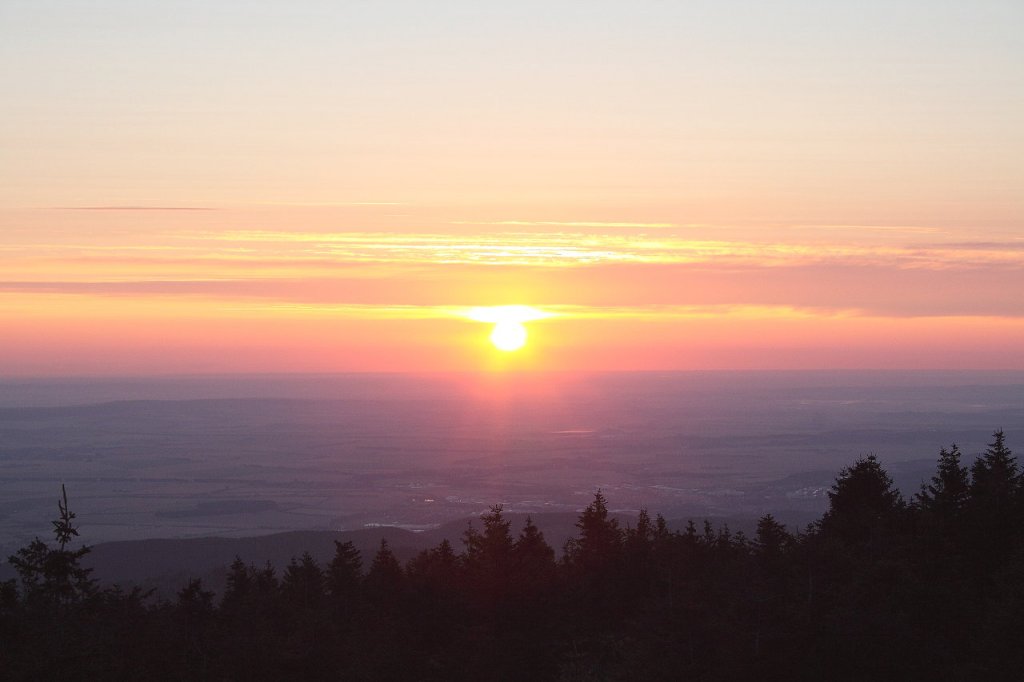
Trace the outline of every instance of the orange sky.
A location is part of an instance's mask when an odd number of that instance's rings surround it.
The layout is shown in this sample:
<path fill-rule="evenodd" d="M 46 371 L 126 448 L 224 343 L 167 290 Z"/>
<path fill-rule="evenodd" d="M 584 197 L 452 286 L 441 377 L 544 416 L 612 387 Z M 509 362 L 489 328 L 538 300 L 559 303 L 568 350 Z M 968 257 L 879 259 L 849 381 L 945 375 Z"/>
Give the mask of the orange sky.
<path fill-rule="evenodd" d="M 127 374 L 194 372 L 827 368 L 1024 368 L 1024 108 L 1021 4 L 994 1 L 947 8 L 924 2 L 866 3 L 850 9 L 796 1 L 745 7 L 697 3 L 601 4 L 440 2 L 310 3 L 301 14 L 283 3 L 164 3 L 111 1 L 98 3 L 10 3 L 0 22 L 0 84 L 9 103 L 0 114 L 6 156 L 0 166 L 0 375 Z M 488 344 L 489 326 L 466 315 L 473 306 L 532 305 L 551 317 L 527 323 L 531 340 L 522 351 L 504 355 Z"/>

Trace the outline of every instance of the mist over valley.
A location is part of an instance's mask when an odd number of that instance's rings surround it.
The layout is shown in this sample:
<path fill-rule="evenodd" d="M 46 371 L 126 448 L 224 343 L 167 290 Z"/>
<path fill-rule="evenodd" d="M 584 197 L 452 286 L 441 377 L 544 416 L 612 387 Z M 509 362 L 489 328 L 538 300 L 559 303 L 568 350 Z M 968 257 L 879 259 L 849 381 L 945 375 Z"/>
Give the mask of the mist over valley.
<path fill-rule="evenodd" d="M 958 441 L 972 459 L 995 428 L 1003 428 L 1012 443 L 1024 432 L 1024 375 L 968 372 L 691 372 L 521 376 L 421 375 L 256 376 L 126 379 L 23 380 L 0 382 L 0 545 L 7 554 L 36 536 L 47 537 L 60 484 L 66 483 L 87 544 L 155 538 L 243 537 L 293 531 L 351 531 L 392 526 L 418 532 L 477 516 L 499 502 L 511 515 L 575 514 L 602 488 L 614 512 L 628 519 L 644 507 L 679 524 L 690 518 L 744 525 L 770 512 L 795 530 L 821 515 L 837 471 L 863 455 L 875 452 L 906 496 L 932 475 L 938 449 Z"/>

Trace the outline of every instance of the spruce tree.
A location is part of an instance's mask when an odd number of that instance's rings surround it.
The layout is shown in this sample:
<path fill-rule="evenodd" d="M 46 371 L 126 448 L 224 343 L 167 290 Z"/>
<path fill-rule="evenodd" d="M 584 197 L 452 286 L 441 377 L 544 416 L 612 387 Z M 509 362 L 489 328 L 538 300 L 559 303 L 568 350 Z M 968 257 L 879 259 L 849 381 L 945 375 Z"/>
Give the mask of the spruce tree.
<path fill-rule="evenodd" d="M 994 440 L 983 455 L 975 461 L 971 468 L 972 481 L 970 490 L 972 497 L 976 498 L 985 505 L 1001 511 L 1008 507 L 1020 484 L 1020 477 L 1017 462 L 1010 449 L 1006 447 L 1004 432 L 1000 429 L 993 433 Z"/>
<path fill-rule="evenodd" d="M 594 501 L 583 510 L 576 524 L 580 532 L 578 539 L 570 540 L 566 547 L 566 561 L 585 570 L 598 571 L 614 563 L 620 556 L 623 537 L 617 520 L 609 517 L 606 499 L 599 489 L 595 494 Z"/>
<path fill-rule="evenodd" d="M 511 521 L 502 517 L 503 506 L 499 504 L 491 507 L 490 512 L 481 516 L 484 526 L 483 533 L 478 532 L 470 525 L 463 537 L 465 548 L 465 561 L 468 567 L 474 570 L 493 571 L 508 565 L 513 546 L 513 542 L 510 532 Z"/>
<path fill-rule="evenodd" d="M 894 487 L 893 482 L 873 454 L 859 460 L 852 466 L 842 469 L 836 481 L 828 493 L 829 508 L 822 517 L 820 524 L 821 529 L 826 535 L 855 545 L 872 542 L 895 531 L 902 521 L 905 504 L 898 490 Z"/>
<path fill-rule="evenodd" d="M 452 590 L 458 577 L 459 557 L 455 554 L 451 544 L 447 539 L 443 539 L 437 547 L 422 551 L 407 563 L 406 570 L 407 576 L 416 589 L 422 590 L 427 589 L 442 593 L 446 593 Z"/>
<path fill-rule="evenodd" d="M 283 575 L 281 586 L 289 606 L 295 609 L 307 610 L 311 609 L 321 601 L 324 595 L 324 575 L 316 561 L 308 551 L 302 554 L 300 562 L 292 558 Z"/>
<path fill-rule="evenodd" d="M 982 456 L 975 460 L 971 468 L 972 478 L 967 513 L 969 524 L 980 531 L 970 535 L 967 540 L 975 569 L 982 574 L 990 574 L 997 565 L 1014 553 L 1014 543 L 1007 538 L 1019 538 L 1023 536 L 1022 524 L 1024 508 L 1020 492 L 1021 480 L 1016 459 L 1006 445 L 1003 430 L 997 430 L 993 435 L 994 439 Z"/>
<path fill-rule="evenodd" d="M 499 504 L 493 506 L 489 513 L 480 516 L 484 526 L 481 534 L 470 524 L 462 539 L 465 547 L 463 561 L 467 580 L 478 602 L 488 608 L 495 608 L 507 598 L 511 587 L 513 542 L 510 532 L 511 522 L 503 517 L 503 507 Z"/>
<path fill-rule="evenodd" d="M 940 452 L 936 475 L 932 477 L 930 484 L 922 484 L 921 491 L 914 496 L 915 502 L 922 511 L 942 524 L 948 524 L 959 515 L 969 499 L 971 485 L 967 467 L 961 465 L 961 454 L 958 446 L 955 442 L 948 451 L 943 447 Z"/>
<path fill-rule="evenodd" d="M 97 594 L 95 582 L 90 576 L 92 569 L 84 568 L 79 561 L 91 551 L 89 547 L 83 546 L 76 550 L 70 550 L 66 547 L 79 532 L 73 524 L 76 514 L 70 511 L 65 487 L 62 483 L 62 494 L 58 501 L 58 519 L 53 521 L 54 532 L 59 548 L 54 549 L 38 538 L 7 559 L 19 575 L 23 597 L 28 603 L 39 602 L 65 607 L 78 603 Z"/>
<path fill-rule="evenodd" d="M 531 517 L 527 516 L 524 526 L 515 542 L 513 549 L 517 565 L 524 566 L 536 566 L 549 564 L 554 565 L 554 550 L 546 541 L 543 533 L 533 522 Z"/>
<path fill-rule="evenodd" d="M 342 542 L 335 540 L 335 554 L 328 566 L 326 572 L 326 587 L 331 597 L 332 601 L 339 605 L 347 602 L 353 599 L 357 593 L 362 579 L 362 563 L 360 554 L 351 541 Z"/>
<path fill-rule="evenodd" d="M 226 586 L 221 602 L 221 609 L 226 612 L 237 612 L 250 600 L 254 590 L 251 572 L 249 568 L 237 554 L 230 566 L 226 580 Z"/>
<path fill-rule="evenodd" d="M 544 535 L 528 516 L 524 526 L 514 544 L 512 552 L 517 593 L 535 594 L 544 591 L 552 582 L 556 566 L 554 549 L 546 542 Z"/>
<path fill-rule="evenodd" d="M 369 570 L 364 580 L 368 593 L 372 596 L 379 597 L 394 597 L 401 586 L 403 581 L 403 572 L 401 566 L 390 547 L 386 539 L 382 539 L 379 548 L 374 557 Z"/>
<path fill-rule="evenodd" d="M 764 559 L 772 561 L 786 554 L 793 544 L 793 538 L 786 530 L 785 526 L 774 519 L 771 514 L 766 514 L 758 520 L 754 544 L 755 554 Z"/>

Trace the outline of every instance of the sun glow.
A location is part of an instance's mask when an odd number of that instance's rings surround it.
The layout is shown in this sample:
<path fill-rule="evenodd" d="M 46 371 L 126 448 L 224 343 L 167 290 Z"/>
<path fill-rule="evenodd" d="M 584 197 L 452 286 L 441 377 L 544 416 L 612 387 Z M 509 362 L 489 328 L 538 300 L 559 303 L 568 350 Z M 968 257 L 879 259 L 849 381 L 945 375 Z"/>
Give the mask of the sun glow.
<path fill-rule="evenodd" d="M 507 305 L 505 306 L 475 307 L 464 314 L 467 318 L 477 321 L 494 324 L 502 322 L 514 322 L 521 323 L 554 317 L 554 313 L 546 312 L 526 305 Z"/>
<path fill-rule="evenodd" d="M 494 346 L 502 351 L 510 352 L 518 350 L 524 346 L 527 340 L 528 334 L 524 325 L 520 322 L 512 320 L 504 320 L 496 323 L 490 335 L 490 339 Z"/>
<path fill-rule="evenodd" d="M 499 350 L 506 352 L 512 352 L 521 349 L 527 343 L 528 333 L 523 323 L 553 317 L 553 313 L 543 311 L 529 306 L 519 305 L 508 305 L 506 306 L 478 307 L 465 312 L 465 316 L 475 321 L 493 324 L 494 326 L 489 337 L 492 344 Z"/>

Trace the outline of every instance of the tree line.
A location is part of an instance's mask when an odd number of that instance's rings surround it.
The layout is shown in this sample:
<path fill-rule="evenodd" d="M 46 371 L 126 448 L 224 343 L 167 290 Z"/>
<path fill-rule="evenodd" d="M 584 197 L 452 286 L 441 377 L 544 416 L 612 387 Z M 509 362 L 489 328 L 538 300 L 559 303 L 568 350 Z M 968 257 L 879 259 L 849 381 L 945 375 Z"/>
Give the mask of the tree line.
<path fill-rule="evenodd" d="M 792 531 L 765 514 L 751 537 L 706 522 L 675 531 L 645 511 L 625 525 L 611 515 L 601 491 L 577 518 L 577 536 L 568 541 L 560 558 L 530 518 L 517 535 L 499 504 L 467 528 L 458 551 L 446 540 L 401 565 L 385 541 L 367 562 L 350 542 L 338 542 L 326 566 L 305 553 L 281 569 L 234 560 L 221 598 L 193 579 L 171 601 L 155 600 L 140 589 L 102 588 L 80 562 L 88 548 L 68 548 L 77 531 L 64 493 L 54 523 L 55 547 L 37 539 L 9 558 L 19 577 L 0 585 L 0 675 L 6 679 L 417 680 L 569 680 L 928 679 L 943 680 L 1016 679 L 1024 663 L 1021 631 L 1024 615 L 1024 478 L 1000 430 L 983 454 L 967 466 L 957 445 L 940 451 L 935 476 L 908 500 L 903 498 L 875 456 L 866 456 L 838 473 L 823 517 L 803 530 Z"/>

